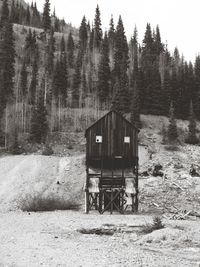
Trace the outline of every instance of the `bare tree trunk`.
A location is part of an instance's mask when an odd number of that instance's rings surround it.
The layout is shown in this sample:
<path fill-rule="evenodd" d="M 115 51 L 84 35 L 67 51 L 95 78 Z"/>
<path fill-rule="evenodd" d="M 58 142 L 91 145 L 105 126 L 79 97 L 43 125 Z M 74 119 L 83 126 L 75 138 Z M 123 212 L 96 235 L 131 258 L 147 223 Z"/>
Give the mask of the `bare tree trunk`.
<path fill-rule="evenodd" d="M 8 135 L 7 131 L 8 133 L 8 108 L 6 104 L 5 115 L 5 149 L 9 148 L 8 147 L 8 140 L 7 139 Z"/>
<path fill-rule="evenodd" d="M 47 82 L 48 78 L 47 80 L 47 74 L 45 70 L 45 86 L 44 99 L 44 105 L 46 108 L 47 98 Z"/>

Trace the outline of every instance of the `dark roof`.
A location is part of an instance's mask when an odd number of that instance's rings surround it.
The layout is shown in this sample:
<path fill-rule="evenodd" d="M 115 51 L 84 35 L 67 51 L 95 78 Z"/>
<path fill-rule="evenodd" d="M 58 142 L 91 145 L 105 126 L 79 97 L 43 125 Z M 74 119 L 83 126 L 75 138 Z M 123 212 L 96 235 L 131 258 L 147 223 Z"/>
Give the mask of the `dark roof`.
<path fill-rule="evenodd" d="M 125 121 L 129 124 L 134 128 L 138 130 L 139 131 L 140 131 L 137 127 L 128 120 L 126 118 L 125 119 L 123 115 L 118 112 L 114 110 L 112 110 L 110 111 L 104 115 L 104 116 L 99 119 L 89 127 L 86 129 L 85 133 L 86 135 L 87 131 L 95 125 L 101 120 L 107 116 L 111 113 L 116 113 L 117 115 L 122 117 L 124 121 Z"/>

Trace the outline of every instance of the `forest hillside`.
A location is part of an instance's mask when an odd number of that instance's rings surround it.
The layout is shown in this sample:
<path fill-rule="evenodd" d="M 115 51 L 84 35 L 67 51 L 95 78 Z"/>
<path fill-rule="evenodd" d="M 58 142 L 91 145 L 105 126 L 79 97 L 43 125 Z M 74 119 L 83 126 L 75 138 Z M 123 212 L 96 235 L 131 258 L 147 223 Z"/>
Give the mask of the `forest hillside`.
<path fill-rule="evenodd" d="M 14 1 L 2 0 L 0 7 L 0 140 L 1 146 L 10 149 L 10 147 L 17 146 L 22 137 L 31 143 L 49 143 L 54 133 L 59 133 L 70 129 L 75 132 L 82 132 L 96 119 L 110 109 L 114 109 L 130 118 L 131 122 L 137 126 L 141 126 L 141 114 L 169 116 L 172 124 L 172 133 L 177 119 L 190 119 L 191 125 L 190 129 L 196 139 L 189 142 L 198 143 L 196 136 L 196 122 L 200 117 L 200 59 L 198 55 L 194 63 L 188 62 L 180 55 L 177 46 L 173 52 L 168 51 L 167 45 L 163 42 L 158 24 L 154 29 L 148 22 L 142 43 L 138 43 L 138 31 L 136 25 L 133 31 L 133 36 L 128 40 L 123 24 L 123 19 L 121 15 L 116 23 L 111 16 L 108 32 L 103 32 L 101 26 L 101 13 L 98 5 L 94 11 L 94 20 L 91 24 L 84 15 L 80 22 L 80 26 L 77 30 L 56 16 L 55 9 L 51 15 L 49 0 L 45 0 L 43 12 L 39 12 L 35 2 L 30 6 L 23 1 Z M 175 133 L 175 139 L 179 136 Z"/>

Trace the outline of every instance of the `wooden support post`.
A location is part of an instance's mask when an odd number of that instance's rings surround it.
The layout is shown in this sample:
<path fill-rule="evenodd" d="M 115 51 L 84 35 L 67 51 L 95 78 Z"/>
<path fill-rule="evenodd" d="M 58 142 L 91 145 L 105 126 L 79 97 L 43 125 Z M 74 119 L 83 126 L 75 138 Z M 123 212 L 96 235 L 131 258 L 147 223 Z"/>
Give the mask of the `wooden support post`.
<path fill-rule="evenodd" d="M 138 187 L 139 187 L 138 183 L 139 185 L 138 180 L 138 158 L 136 158 L 136 178 L 135 187 L 136 191 L 135 200 L 135 211 L 138 212 L 138 203 L 139 205 L 138 201 L 138 196 L 139 192 Z"/>
<path fill-rule="evenodd" d="M 85 191 L 85 211 L 88 215 L 89 211 L 89 204 L 90 206 L 89 199 L 89 192 L 87 188 Z"/>
<path fill-rule="evenodd" d="M 111 208 L 110 212 L 112 215 L 113 211 L 113 190 L 111 188 Z"/>

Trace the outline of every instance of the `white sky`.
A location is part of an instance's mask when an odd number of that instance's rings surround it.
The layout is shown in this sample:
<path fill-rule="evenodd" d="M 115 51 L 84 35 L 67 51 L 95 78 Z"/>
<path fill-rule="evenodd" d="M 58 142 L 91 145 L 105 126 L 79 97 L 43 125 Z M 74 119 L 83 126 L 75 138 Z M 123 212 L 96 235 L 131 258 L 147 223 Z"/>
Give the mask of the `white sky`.
<path fill-rule="evenodd" d="M 65 18 L 66 23 L 70 23 L 74 26 L 79 27 L 84 14 L 87 20 L 93 21 L 97 4 L 99 4 L 101 14 L 102 26 L 103 30 L 108 29 L 111 16 L 113 14 L 115 25 L 117 25 L 119 15 L 121 14 L 128 40 L 133 33 L 134 26 L 136 25 L 138 30 L 139 40 L 141 42 L 144 36 L 147 22 L 149 22 L 154 29 L 158 23 L 160 29 L 162 41 L 165 43 L 167 41 L 169 50 L 172 51 L 177 46 L 181 55 L 183 53 L 186 60 L 190 60 L 194 62 L 195 57 L 200 51 L 200 18 L 199 14 L 200 10 L 200 0 L 50 0 L 52 12 L 55 5 L 57 17 L 61 18 Z M 39 11 L 43 11 L 44 0 L 36 0 Z M 30 3 L 33 0 L 26 0 Z"/>

